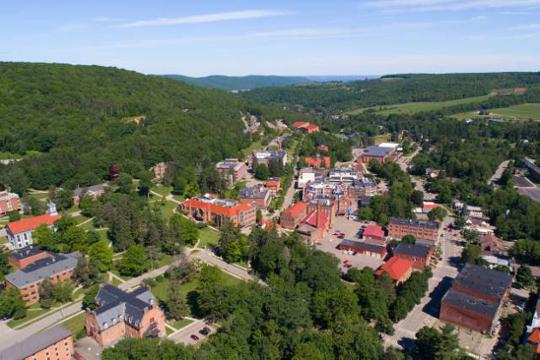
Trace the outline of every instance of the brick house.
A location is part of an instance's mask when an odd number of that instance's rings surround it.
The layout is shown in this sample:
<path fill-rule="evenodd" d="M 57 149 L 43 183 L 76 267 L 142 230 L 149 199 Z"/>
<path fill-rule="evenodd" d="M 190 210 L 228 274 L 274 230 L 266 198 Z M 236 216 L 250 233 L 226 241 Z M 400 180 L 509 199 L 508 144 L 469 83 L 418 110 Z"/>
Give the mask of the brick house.
<path fill-rule="evenodd" d="M 239 199 L 240 203 L 245 204 L 250 204 L 257 208 L 257 209 L 266 210 L 270 203 L 272 196 L 270 190 L 261 184 L 250 187 L 243 188 L 239 192 Z"/>
<path fill-rule="evenodd" d="M 307 204 L 301 201 L 294 204 L 281 213 L 280 220 L 280 225 L 285 228 L 294 229 L 306 218 L 307 214 Z"/>
<path fill-rule="evenodd" d="M 385 240 L 385 232 L 383 228 L 381 226 L 377 225 L 367 225 L 362 234 L 362 238 L 366 240 L 374 240 L 382 242 L 386 241 Z"/>
<path fill-rule="evenodd" d="M 397 218 L 390 218 L 388 229 L 389 231 L 389 237 L 398 240 L 402 239 L 405 235 L 412 235 L 417 239 L 419 243 L 425 243 L 430 245 L 434 243 L 438 240 L 439 230 L 439 223 L 434 221 L 420 220 Z"/>
<path fill-rule="evenodd" d="M 215 224 L 219 226 L 226 220 L 230 221 L 234 224 L 241 227 L 246 227 L 255 225 L 256 221 L 256 207 L 250 204 L 243 204 L 235 200 L 221 199 L 208 194 L 206 196 L 191 198 L 183 202 L 180 206 L 180 210 L 191 219 Z"/>
<path fill-rule="evenodd" d="M 372 160 L 376 161 L 381 164 L 394 160 L 396 155 L 396 149 L 391 147 L 371 146 L 367 146 L 362 153 L 359 158 L 360 162 L 364 164 L 368 164 Z"/>
<path fill-rule="evenodd" d="M 10 265 L 20 270 L 21 270 L 34 263 L 40 260 L 51 257 L 49 253 L 37 247 L 29 246 L 24 248 L 18 249 L 11 252 L 8 257 L 8 261 Z"/>
<path fill-rule="evenodd" d="M 47 213 L 43 215 L 33 217 L 11 222 L 6 225 L 6 234 L 10 243 L 16 250 L 33 244 L 32 235 L 33 231 L 42 225 L 46 225 L 52 227 L 55 222 L 62 217 L 56 212 L 56 207 L 53 203 L 49 203 Z"/>
<path fill-rule="evenodd" d="M 419 244 L 411 244 L 401 243 L 393 250 L 393 256 L 400 258 L 405 259 L 412 261 L 414 269 L 423 271 L 427 265 L 428 267 L 434 248 Z"/>
<path fill-rule="evenodd" d="M 230 188 L 239 181 L 247 177 L 247 167 L 245 163 L 236 159 L 227 159 L 217 163 L 216 166 L 216 170 L 225 181 Z"/>
<path fill-rule="evenodd" d="M 380 276 L 384 273 L 387 273 L 392 280 L 397 284 L 400 284 L 408 280 L 412 273 L 413 269 L 413 265 L 412 261 L 405 259 L 400 258 L 393 256 L 374 273 L 378 276 Z"/>
<path fill-rule="evenodd" d="M 504 272 L 490 269 L 475 265 L 467 264 L 458 275 L 454 281 L 452 286 L 444 296 L 441 302 L 440 319 L 447 322 L 476 331 L 489 333 L 493 331 L 500 315 L 500 309 L 508 297 L 508 293 L 512 283 L 512 276 Z"/>
<path fill-rule="evenodd" d="M 17 212 L 21 210 L 21 204 L 19 196 L 15 193 L 11 193 L 6 191 L 0 191 L 0 216 L 4 216 L 11 212 Z"/>
<path fill-rule="evenodd" d="M 73 338 L 71 332 L 61 325 L 56 326 L 31 336 L 20 342 L 10 347 L 0 351 L 0 360 L 72 360 L 74 353 Z"/>
<path fill-rule="evenodd" d="M 387 256 L 387 251 L 386 246 L 373 244 L 362 242 L 350 240 L 343 240 L 338 244 L 337 248 L 341 250 L 352 251 L 355 253 L 364 254 L 377 258 L 383 259 Z"/>
<path fill-rule="evenodd" d="M 140 338 L 147 337 L 158 337 L 165 336 L 165 316 L 162 310 L 160 309 L 149 288 L 145 287 L 140 287 L 128 293 L 114 286 L 106 284 L 101 287 L 96 297 L 96 302 L 99 306 L 93 311 L 88 311 L 86 314 L 85 327 L 87 335 L 94 338 L 99 345 L 106 346 L 113 344 L 126 337 Z"/>
<path fill-rule="evenodd" d="M 66 254 L 54 254 L 49 257 L 38 260 L 22 269 L 6 275 L 4 278 L 4 284 L 6 288 L 14 287 L 20 291 L 22 299 L 27 306 L 31 305 L 39 301 L 39 289 L 42 282 L 46 279 L 50 279 L 52 283 L 62 282 L 71 279 L 73 271 L 81 254 L 77 252 Z"/>

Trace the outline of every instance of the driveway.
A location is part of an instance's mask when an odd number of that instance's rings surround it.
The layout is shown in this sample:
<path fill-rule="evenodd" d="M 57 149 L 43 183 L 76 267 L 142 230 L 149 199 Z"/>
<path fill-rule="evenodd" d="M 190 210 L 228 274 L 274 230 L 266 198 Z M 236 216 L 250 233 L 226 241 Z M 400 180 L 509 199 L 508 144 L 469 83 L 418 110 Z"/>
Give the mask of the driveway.
<path fill-rule="evenodd" d="M 196 321 L 169 335 L 167 338 L 177 343 L 182 343 L 186 345 L 195 345 L 203 341 L 216 332 L 216 329 L 212 326 L 208 325 L 202 320 L 196 320 Z M 210 333 L 206 336 L 201 334 L 199 331 L 203 329 L 204 327 L 208 327 L 210 329 Z M 190 337 L 193 335 L 197 336 L 199 340 L 195 340 Z"/>

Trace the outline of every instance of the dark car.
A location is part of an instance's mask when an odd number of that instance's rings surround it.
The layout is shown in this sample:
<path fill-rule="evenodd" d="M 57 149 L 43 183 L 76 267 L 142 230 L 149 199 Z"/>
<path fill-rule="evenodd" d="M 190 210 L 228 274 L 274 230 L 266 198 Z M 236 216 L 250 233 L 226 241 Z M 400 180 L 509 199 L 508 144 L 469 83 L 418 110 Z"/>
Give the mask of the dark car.
<path fill-rule="evenodd" d="M 200 340 L 199 339 L 199 337 L 197 335 L 193 334 L 189 337 L 193 340 L 196 341 Z"/>
<path fill-rule="evenodd" d="M 200 334 L 204 336 L 206 336 L 210 333 L 210 329 L 207 327 L 205 327 L 199 331 Z"/>

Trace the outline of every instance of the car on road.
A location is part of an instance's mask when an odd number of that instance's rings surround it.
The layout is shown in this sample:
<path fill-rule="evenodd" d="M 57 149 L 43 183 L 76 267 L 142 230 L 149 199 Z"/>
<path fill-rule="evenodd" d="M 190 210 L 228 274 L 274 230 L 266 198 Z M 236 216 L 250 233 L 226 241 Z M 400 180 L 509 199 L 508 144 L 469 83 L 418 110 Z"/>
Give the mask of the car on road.
<path fill-rule="evenodd" d="M 189 337 L 193 340 L 196 341 L 200 340 L 199 339 L 199 337 L 197 335 L 193 334 Z"/>
<path fill-rule="evenodd" d="M 211 331 L 210 328 L 206 327 L 205 327 L 203 328 L 198 332 L 202 335 L 205 336 L 207 336 L 210 332 Z"/>

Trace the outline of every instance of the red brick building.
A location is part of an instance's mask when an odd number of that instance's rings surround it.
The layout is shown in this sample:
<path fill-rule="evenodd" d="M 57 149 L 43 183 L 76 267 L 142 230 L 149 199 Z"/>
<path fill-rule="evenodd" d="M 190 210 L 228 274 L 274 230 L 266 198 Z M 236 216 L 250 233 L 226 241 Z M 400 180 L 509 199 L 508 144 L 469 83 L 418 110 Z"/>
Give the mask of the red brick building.
<path fill-rule="evenodd" d="M 475 265 L 468 264 L 462 270 L 454 281 L 450 290 L 446 293 L 441 302 L 440 319 L 447 322 L 473 330 L 487 333 L 492 332 L 500 315 L 500 310 L 504 302 L 508 298 L 508 293 L 512 283 L 512 276 L 504 272 L 490 269 Z"/>
<path fill-rule="evenodd" d="M 10 265 L 20 270 L 25 268 L 30 265 L 40 260 L 52 257 L 49 253 L 39 248 L 30 246 L 24 248 L 12 251 L 8 257 L 8 261 Z"/>
<path fill-rule="evenodd" d="M 396 148 L 376 146 L 368 146 L 359 157 L 360 162 L 364 164 L 368 164 L 372 160 L 376 161 L 381 164 L 394 160 L 396 156 Z"/>
<path fill-rule="evenodd" d="M 92 337 L 102 346 L 107 346 L 113 344 L 126 337 L 140 338 L 147 337 L 160 337 L 166 335 L 165 324 L 165 316 L 155 300 L 149 288 L 145 287 L 138 288 L 129 293 L 125 292 L 118 288 L 108 284 L 101 287 L 96 297 L 96 302 L 99 306 L 93 311 L 88 311 L 86 315 L 85 327 L 88 335 Z"/>
<path fill-rule="evenodd" d="M 6 215 L 11 212 L 17 212 L 21 210 L 21 204 L 19 196 L 17 194 L 4 191 L 0 191 L 0 216 Z"/>
<path fill-rule="evenodd" d="M 74 353 L 73 338 L 71 332 L 61 325 L 58 325 L 54 327 L 33 335 L 18 343 L 4 350 L 0 351 L 0 360 L 69 360 L 73 359 Z"/>
<path fill-rule="evenodd" d="M 434 221 L 430 221 L 398 218 L 390 218 L 388 229 L 389 231 L 389 237 L 395 239 L 399 240 L 407 235 L 411 235 L 421 242 L 435 243 L 437 241 L 439 233 L 439 223 Z"/>
<path fill-rule="evenodd" d="M 393 256 L 412 261 L 414 269 L 422 271 L 429 265 L 434 248 L 419 244 L 411 244 L 401 243 L 393 250 Z"/>
<path fill-rule="evenodd" d="M 236 159 L 227 159 L 216 164 L 216 169 L 217 171 L 225 181 L 230 188 L 240 180 L 244 179 L 247 175 L 247 167 L 245 163 Z"/>
<path fill-rule="evenodd" d="M 250 204 L 257 208 L 265 211 L 270 204 L 272 197 L 271 191 L 264 186 L 265 185 L 259 184 L 254 186 L 244 188 L 239 191 L 239 199 L 240 203 L 245 204 Z"/>
<path fill-rule="evenodd" d="M 387 256 L 387 251 L 386 246 L 378 245 L 356 241 L 350 240 L 343 240 L 338 244 L 337 248 L 341 250 L 350 251 L 360 254 L 364 254 L 378 258 L 383 259 Z"/>
<path fill-rule="evenodd" d="M 291 124 L 294 129 L 302 131 L 309 134 L 314 133 L 320 131 L 320 130 L 319 126 L 313 124 L 308 122 L 299 122 L 301 121 Z"/>
<path fill-rule="evenodd" d="M 328 156 L 317 155 L 315 156 L 310 156 L 305 158 L 305 163 L 306 161 L 307 166 L 312 167 L 316 169 L 330 169 L 331 167 L 331 158 Z"/>
<path fill-rule="evenodd" d="M 381 226 L 377 225 L 369 225 L 363 230 L 362 237 L 363 239 L 368 240 L 375 240 L 379 241 L 384 242 L 386 235 L 385 237 L 385 232 L 383 228 Z"/>
<path fill-rule="evenodd" d="M 282 213 L 280 217 L 280 223 L 282 227 L 290 229 L 294 229 L 306 218 L 307 214 L 307 204 L 301 201 L 294 204 L 288 208 L 284 211 Z"/>
<path fill-rule="evenodd" d="M 191 198 L 183 202 L 180 206 L 181 211 L 189 217 L 203 222 L 215 224 L 219 226 L 226 220 L 230 221 L 234 224 L 241 227 L 246 227 L 255 225 L 256 221 L 256 207 L 250 204 L 243 204 L 235 200 L 219 199 L 214 196 L 206 195 L 202 197 Z"/>
<path fill-rule="evenodd" d="M 395 256 L 391 258 L 376 271 L 375 274 L 380 277 L 383 273 L 387 273 L 392 280 L 397 284 L 400 284 L 408 280 L 412 273 L 413 269 L 413 265 L 412 261 L 405 259 L 399 258 Z"/>

